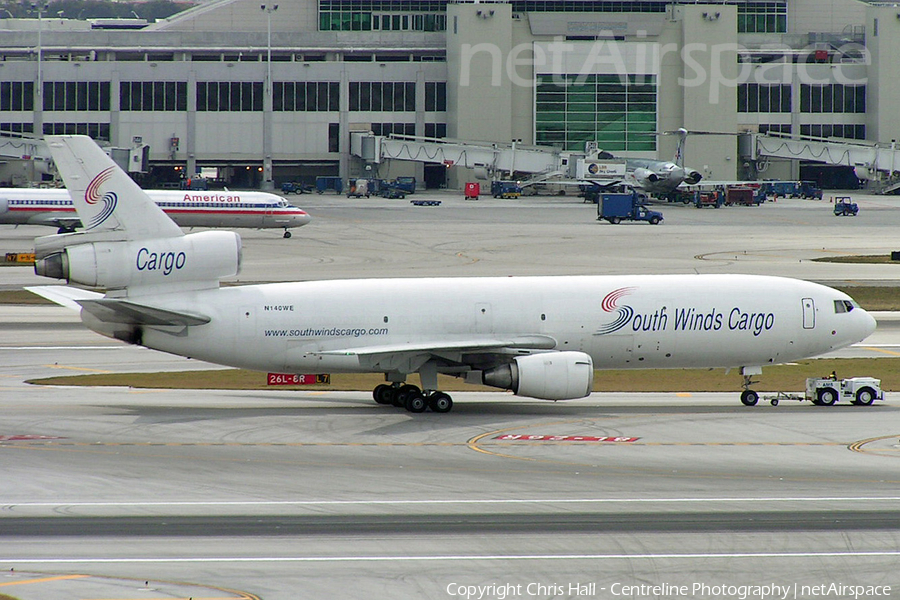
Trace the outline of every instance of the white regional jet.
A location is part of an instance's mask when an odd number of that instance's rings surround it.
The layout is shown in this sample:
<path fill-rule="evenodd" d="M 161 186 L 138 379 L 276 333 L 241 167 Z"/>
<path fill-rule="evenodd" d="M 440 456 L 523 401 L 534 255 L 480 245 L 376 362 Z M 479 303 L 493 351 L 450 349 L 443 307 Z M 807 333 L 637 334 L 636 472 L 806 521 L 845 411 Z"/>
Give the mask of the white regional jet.
<path fill-rule="evenodd" d="M 283 198 L 271 193 L 252 191 L 202 191 L 146 190 L 147 195 L 154 201 L 181 227 L 284 228 L 284 238 L 292 237 L 288 229 L 305 225 L 310 221 L 310 217 L 305 211 L 291 205 Z M 42 225 L 58 227 L 60 233 L 71 232 L 82 225 L 67 189 L 0 188 L 0 224 L 29 225 Z"/>
<path fill-rule="evenodd" d="M 241 247 L 239 235 L 221 230 L 185 234 L 87 136 L 47 136 L 50 149 L 83 221 L 96 224 L 90 232 L 48 236 L 36 239 L 36 273 L 86 286 L 107 288 L 106 295 L 65 286 L 35 287 L 31 291 L 80 311 L 84 324 L 103 335 L 162 351 L 240 368 L 290 373 L 383 372 L 386 382 L 373 391 L 377 403 L 402 405 L 411 412 L 451 410 L 452 398 L 438 390 L 437 373 L 446 373 L 534 398 L 560 401 L 590 395 L 595 368 L 631 368 L 741 367 L 745 377 L 744 403 L 753 404 L 757 398 L 748 381 L 763 366 L 810 357 L 861 341 L 875 330 L 875 320 L 844 293 L 817 284 L 786 278 L 734 275 L 700 275 L 378 279 L 301 282 L 219 288 L 219 279 L 238 273 Z M 420 375 L 422 388 L 402 382 L 413 372 Z"/>

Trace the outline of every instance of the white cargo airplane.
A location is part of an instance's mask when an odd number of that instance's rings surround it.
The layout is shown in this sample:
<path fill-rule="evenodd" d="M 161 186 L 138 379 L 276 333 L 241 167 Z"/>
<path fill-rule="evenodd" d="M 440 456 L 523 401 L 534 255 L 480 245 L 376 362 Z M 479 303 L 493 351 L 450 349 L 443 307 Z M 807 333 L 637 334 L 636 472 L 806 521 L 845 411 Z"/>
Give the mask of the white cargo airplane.
<path fill-rule="evenodd" d="M 271 193 L 252 191 L 202 191 L 146 190 L 147 195 L 155 202 L 181 227 L 204 227 L 283 228 L 285 239 L 291 237 L 289 229 L 307 224 L 311 217 L 304 211 L 288 203 L 286 199 Z M 42 225 L 58 227 L 59 233 L 73 232 L 82 225 L 67 189 L 0 188 L 0 224 L 29 225 Z"/>
<path fill-rule="evenodd" d="M 735 275 L 699 275 L 378 279 L 278 283 L 220 288 L 219 279 L 239 272 L 241 245 L 237 233 L 214 230 L 186 235 L 87 136 L 47 136 L 49 146 L 82 220 L 93 225 L 89 232 L 48 236 L 36 239 L 36 274 L 107 290 L 105 295 L 67 286 L 34 287 L 31 291 L 80 311 L 85 325 L 103 335 L 165 352 L 253 370 L 288 373 L 383 372 L 386 382 L 373 390 L 376 402 L 401 405 L 412 412 L 451 410 L 452 398 L 438 389 L 438 372 L 509 390 L 521 396 L 551 400 L 575 399 L 591 394 L 594 368 L 742 368 L 745 379 L 744 404 L 754 404 L 759 397 L 750 387 L 750 375 L 761 373 L 761 367 L 811 357 L 861 341 L 875 330 L 875 320 L 846 294 L 821 285 L 787 278 Z M 421 388 L 403 382 L 413 372 L 420 374 Z"/>

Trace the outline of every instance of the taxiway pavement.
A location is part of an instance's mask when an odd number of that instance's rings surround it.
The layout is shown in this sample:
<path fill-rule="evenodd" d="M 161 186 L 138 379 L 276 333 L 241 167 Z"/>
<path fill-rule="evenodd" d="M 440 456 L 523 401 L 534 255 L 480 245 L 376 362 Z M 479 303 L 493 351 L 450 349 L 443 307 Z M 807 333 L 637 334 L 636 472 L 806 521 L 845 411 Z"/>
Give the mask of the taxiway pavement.
<path fill-rule="evenodd" d="M 900 598 L 900 404 L 893 395 L 871 407 L 814 407 L 802 402 L 744 407 L 730 394 L 595 394 L 584 400 L 550 403 L 502 394 L 456 393 L 453 413 L 416 415 L 374 404 L 368 392 L 170 391 L 31 386 L 23 381 L 50 373 L 206 368 L 202 363 L 123 346 L 82 330 L 74 316 L 52 308 L 2 307 L 0 322 L 0 591 L 27 600 L 86 598 L 466 598 L 660 598 L 685 585 L 691 598 L 736 597 L 740 586 L 784 585 L 800 597 L 827 597 L 828 585 L 861 586 Z M 448 192 L 439 207 L 414 207 L 403 201 L 304 195 L 293 199 L 315 218 L 287 241 L 276 232 L 245 232 L 244 282 L 348 277 L 727 272 L 777 274 L 831 283 L 895 284 L 896 265 L 842 265 L 811 260 L 828 254 L 887 254 L 900 221 L 900 198 L 859 198 L 860 216 L 836 219 L 826 201 L 781 201 L 756 208 L 702 209 L 664 205 L 664 225 L 598 223 L 591 207 L 571 198 L 466 201 Z M 894 315 L 879 315 L 884 325 L 859 353 L 895 352 Z M 0 251 L 19 251 L 46 228 L 0 229 Z M 46 284 L 25 268 L 0 269 L 0 287 Z M 668 586 L 668 593 L 629 586 Z"/>

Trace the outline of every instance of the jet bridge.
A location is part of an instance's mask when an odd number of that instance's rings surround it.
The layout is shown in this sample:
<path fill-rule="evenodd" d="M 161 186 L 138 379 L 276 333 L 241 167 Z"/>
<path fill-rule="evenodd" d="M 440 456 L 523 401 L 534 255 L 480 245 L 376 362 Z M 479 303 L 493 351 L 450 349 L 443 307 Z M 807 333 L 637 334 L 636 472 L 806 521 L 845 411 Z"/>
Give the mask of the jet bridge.
<path fill-rule="evenodd" d="M 522 187 L 540 183 L 569 182 L 586 183 L 593 180 L 600 182 L 622 179 L 625 175 L 625 163 L 623 159 L 601 160 L 585 153 L 563 151 L 555 147 L 524 145 L 520 143 L 483 142 L 401 135 L 380 136 L 359 132 L 351 134 L 351 153 L 369 163 L 376 164 L 389 160 L 404 160 L 464 167 L 473 170 L 477 179 L 498 179 L 515 176 Z"/>
<path fill-rule="evenodd" d="M 820 162 L 833 165 L 843 165 L 853 167 L 858 177 L 875 183 L 876 192 L 887 193 L 900 188 L 900 178 L 894 174 L 900 170 L 900 151 L 895 143 L 885 146 L 880 144 L 829 138 L 819 138 L 806 136 L 794 137 L 788 135 L 773 133 L 766 134 L 748 133 L 740 136 L 740 154 L 754 160 L 770 157 Z"/>
<path fill-rule="evenodd" d="M 479 142 L 401 135 L 379 136 L 366 133 L 351 133 L 351 153 L 370 163 L 380 163 L 390 159 L 414 161 L 451 166 L 460 166 L 474 170 L 477 178 L 490 179 L 501 173 L 526 173 L 546 179 L 555 176 L 568 176 L 570 153 L 554 148 L 524 145 L 519 143 Z"/>
<path fill-rule="evenodd" d="M 28 134 L 24 134 L 0 132 L 0 174 L 4 180 L 9 180 L 21 184 L 40 179 L 41 175 L 49 174 L 51 161 L 49 150 L 43 140 Z"/>

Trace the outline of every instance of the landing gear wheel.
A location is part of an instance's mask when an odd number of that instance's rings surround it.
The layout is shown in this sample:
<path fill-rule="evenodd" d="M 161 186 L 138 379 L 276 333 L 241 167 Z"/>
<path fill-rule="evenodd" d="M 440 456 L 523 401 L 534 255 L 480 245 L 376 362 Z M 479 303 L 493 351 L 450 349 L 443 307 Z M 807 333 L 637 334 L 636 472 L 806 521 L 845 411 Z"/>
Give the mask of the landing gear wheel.
<path fill-rule="evenodd" d="M 450 396 L 442 392 L 438 392 L 428 397 L 428 406 L 433 412 L 440 413 L 448 413 L 452 408 L 453 402 Z"/>
<path fill-rule="evenodd" d="M 398 387 L 396 393 L 395 406 L 404 407 L 408 406 L 406 402 L 409 396 L 416 393 L 421 394 L 421 390 L 417 386 L 410 384 L 405 384 Z"/>
<path fill-rule="evenodd" d="M 838 399 L 837 392 L 833 389 L 829 388 L 825 388 L 818 391 L 818 400 L 820 405 L 829 406 L 834 405 Z"/>
<path fill-rule="evenodd" d="M 392 404 L 393 398 L 394 390 L 391 386 L 384 384 L 379 384 L 373 391 L 373 398 L 378 404 L 387 405 Z"/>
<path fill-rule="evenodd" d="M 292 235 L 290 231 L 285 230 L 284 235 L 283 233 L 283 238 L 288 239 L 292 237 Z"/>
<path fill-rule="evenodd" d="M 743 391 L 740 398 L 742 403 L 747 406 L 753 406 L 757 404 L 759 399 L 759 395 L 755 391 L 747 389 Z"/>
<path fill-rule="evenodd" d="M 871 388 L 866 387 L 859 390 L 856 395 L 856 399 L 852 402 L 855 404 L 865 406 L 869 406 L 874 402 L 876 395 L 875 391 Z"/>
<path fill-rule="evenodd" d="M 420 413 L 425 411 L 428 406 L 428 403 L 420 391 L 419 392 L 417 387 L 415 391 L 410 392 L 405 395 L 405 400 L 404 404 L 406 410 L 412 413 Z"/>

